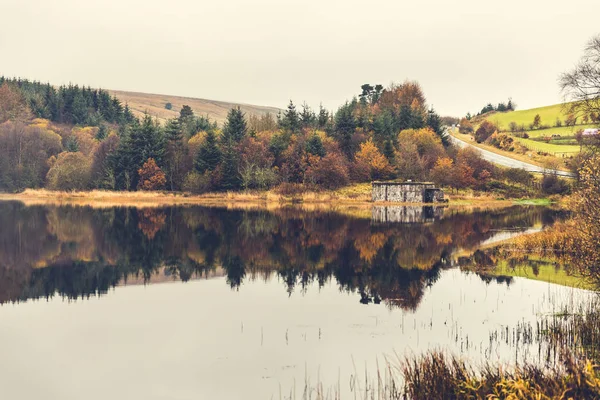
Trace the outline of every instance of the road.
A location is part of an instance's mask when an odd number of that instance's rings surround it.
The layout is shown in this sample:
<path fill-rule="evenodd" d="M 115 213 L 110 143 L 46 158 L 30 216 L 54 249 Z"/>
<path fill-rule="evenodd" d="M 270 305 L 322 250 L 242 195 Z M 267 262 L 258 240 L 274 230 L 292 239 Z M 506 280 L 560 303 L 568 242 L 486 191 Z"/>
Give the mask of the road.
<path fill-rule="evenodd" d="M 471 147 L 480 153 L 483 159 L 495 164 L 506 167 L 523 169 L 529 172 L 534 173 L 549 174 L 553 173 L 559 176 L 574 178 L 576 175 L 570 172 L 548 169 L 541 167 L 508 157 L 486 150 L 482 149 L 467 142 L 450 135 L 451 142 L 460 147 Z"/>

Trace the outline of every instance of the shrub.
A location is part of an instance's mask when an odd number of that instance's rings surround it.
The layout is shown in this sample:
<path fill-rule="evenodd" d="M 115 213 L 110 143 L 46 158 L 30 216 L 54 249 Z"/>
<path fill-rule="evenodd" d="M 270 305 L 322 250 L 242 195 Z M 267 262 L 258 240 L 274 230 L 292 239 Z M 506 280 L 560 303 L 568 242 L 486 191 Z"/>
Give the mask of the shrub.
<path fill-rule="evenodd" d="M 168 102 L 165 105 L 165 109 L 170 110 L 172 110 L 172 103 Z"/>
<path fill-rule="evenodd" d="M 565 194 L 569 192 L 570 188 L 568 184 L 565 180 L 560 178 L 553 174 L 545 175 L 542 181 L 542 191 L 547 194 Z"/>
<path fill-rule="evenodd" d="M 277 184 L 279 178 L 277 174 L 273 169 L 265 167 L 261 167 L 251 164 L 243 167 L 240 172 L 242 183 L 242 187 L 245 189 L 267 189 Z"/>
<path fill-rule="evenodd" d="M 307 189 L 304 184 L 284 182 L 277 187 L 275 191 L 279 194 L 285 196 L 299 196 L 305 193 Z"/>
<path fill-rule="evenodd" d="M 476 131 L 475 134 L 475 140 L 479 143 L 481 143 L 485 141 L 496 131 L 497 131 L 497 127 L 492 123 L 486 120 L 484 120 Z"/>
<path fill-rule="evenodd" d="M 556 118 L 555 127 L 562 127 L 563 124 L 560 118 L 558 117 Z"/>
<path fill-rule="evenodd" d="M 339 153 L 331 153 L 322 158 L 314 156 L 311 157 L 311 162 L 306 172 L 305 177 L 309 182 L 316 184 L 328 189 L 333 189 L 338 188 L 347 184 L 349 180 L 349 172 L 343 155 Z"/>
<path fill-rule="evenodd" d="M 504 177 L 509 181 L 526 185 L 530 184 L 533 178 L 532 174 L 525 170 L 520 168 L 509 168 L 504 171 Z"/>
<path fill-rule="evenodd" d="M 208 172 L 201 174 L 195 171 L 192 171 L 185 176 L 182 188 L 184 191 L 193 193 L 198 194 L 208 192 L 211 188 L 211 180 L 210 175 Z"/>

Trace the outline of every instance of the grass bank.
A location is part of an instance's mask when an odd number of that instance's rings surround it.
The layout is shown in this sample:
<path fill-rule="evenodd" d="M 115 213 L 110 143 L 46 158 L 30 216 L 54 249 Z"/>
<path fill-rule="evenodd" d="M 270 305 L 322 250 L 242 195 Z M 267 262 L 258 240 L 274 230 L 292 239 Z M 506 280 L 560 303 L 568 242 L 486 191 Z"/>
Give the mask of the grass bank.
<path fill-rule="evenodd" d="M 74 205 L 98 207 L 130 206 L 135 207 L 156 207 L 172 205 L 199 205 L 203 206 L 250 207 L 259 206 L 263 208 L 277 207 L 291 205 L 301 205 L 308 208 L 357 207 L 369 209 L 375 204 L 371 201 L 371 185 L 366 183 L 347 186 L 337 190 L 316 192 L 310 191 L 289 195 L 280 194 L 275 191 L 254 191 L 210 193 L 198 195 L 187 193 L 162 192 L 158 191 L 148 192 L 124 192 L 96 190 L 92 191 L 72 192 L 54 191 L 42 189 L 28 189 L 20 193 L 12 194 L 0 194 L 0 201 L 19 201 L 29 205 Z M 515 200 L 500 198 L 493 193 L 481 193 L 469 191 L 461 191 L 457 193 L 446 192 L 446 196 L 449 200 L 448 206 L 472 206 L 495 207 L 509 206 L 515 204 Z M 375 203 L 379 205 L 406 205 L 415 206 L 432 204 L 408 203 Z"/>

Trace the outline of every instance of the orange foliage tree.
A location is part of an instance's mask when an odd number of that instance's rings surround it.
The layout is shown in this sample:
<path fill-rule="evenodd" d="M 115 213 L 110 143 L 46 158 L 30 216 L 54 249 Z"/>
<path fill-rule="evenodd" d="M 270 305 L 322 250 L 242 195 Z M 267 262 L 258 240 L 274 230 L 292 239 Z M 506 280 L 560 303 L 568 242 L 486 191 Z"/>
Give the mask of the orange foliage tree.
<path fill-rule="evenodd" d="M 370 138 L 369 140 L 360 144 L 360 149 L 356 155 L 353 167 L 353 175 L 355 180 L 363 181 L 365 180 L 384 179 L 389 177 L 392 173 L 392 169 L 387 158 L 382 154 Z"/>
<path fill-rule="evenodd" d="M 438 159 L 431 171 L 430 176 L 433 181 L 437 184 L 444 186 L 452 186 L 453 182 L 453 177 L 454 163 L 452 159 L 447 157 L 443 157 Z"/>
<path fill-rule="evenodd" d="M 149 158 L 138 171 L 139 177 L 138 189 L 143 190 L 159 190 L 164 189 L 166 182 L 166 177 L 164 173 L 158 166 L 153 158 Z"/>

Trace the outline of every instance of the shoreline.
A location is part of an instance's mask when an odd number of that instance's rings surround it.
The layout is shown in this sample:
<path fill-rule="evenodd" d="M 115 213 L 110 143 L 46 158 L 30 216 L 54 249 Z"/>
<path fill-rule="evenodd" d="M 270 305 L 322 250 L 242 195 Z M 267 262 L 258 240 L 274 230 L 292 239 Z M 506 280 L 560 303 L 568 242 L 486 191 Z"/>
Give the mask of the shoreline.
<path fill-rule="evenodd" d="M 96 190 L 92 191 L 70 192 L 53 191 L 42 189 L 28 189 L 20 193 L 0 193 L 0 201 L 19 201 L 27 206 L 40 205 L 60 205 L 89 206 L 97 208 L 118 207 L 127 207 L 150 208 L 169 206 L 194 206 L 241 208 L 260 208 L 273 209 L 290 206 L 311 209 L 357 208 L 370 209 L 375 206 L 434 206 L 455 208 L 482 207 L 488 208 L 505 207 L 521 203 L 526 205 L 530 202 L 533 206 L 539 200 L 507 199 L 496 199 L 491 196 L 481 196 L 447 195 L 449 202 L 441 203 L 372 202 L 370 195 L 362 194 L 350 196 L 343 195 L 333 192 L 308 192 L 294 196 L 286 196 L 270 192 L 240 192 L 210 193 L 199 195 L 195 195 L 187 193 L 157 192 L 124 192 Z"/>

